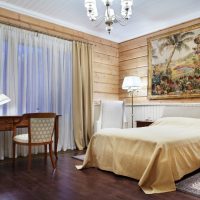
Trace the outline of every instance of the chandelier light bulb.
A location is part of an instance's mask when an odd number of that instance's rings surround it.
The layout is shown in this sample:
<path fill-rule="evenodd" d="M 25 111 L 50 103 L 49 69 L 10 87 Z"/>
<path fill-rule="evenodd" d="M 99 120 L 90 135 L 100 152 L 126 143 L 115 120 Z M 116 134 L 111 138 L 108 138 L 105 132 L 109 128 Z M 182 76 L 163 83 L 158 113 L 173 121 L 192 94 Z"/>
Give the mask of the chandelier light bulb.
<path fill-rule="evenodd" d="M 96 0 L 85 0 L 85 6 L 87 10 L 87 15 L 91 21 L 95 21 L 97 16 L 98 16 L 98 14 L 96 6 Z"/>

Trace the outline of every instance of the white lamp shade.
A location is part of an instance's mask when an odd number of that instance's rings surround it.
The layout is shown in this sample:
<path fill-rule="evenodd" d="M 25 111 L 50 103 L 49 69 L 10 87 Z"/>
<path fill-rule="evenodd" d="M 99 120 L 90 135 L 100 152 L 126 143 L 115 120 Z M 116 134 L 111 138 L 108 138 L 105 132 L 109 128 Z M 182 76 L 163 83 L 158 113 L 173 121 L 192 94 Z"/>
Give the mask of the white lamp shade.
<path fill-rule="evenodd" d="M 11 99 L 7 96 L 3 94 L 0 94 L 0 105 L 6 104 L 7 103 L 11 101 Z"/>
<path fill-rule="evenodd" d="M 137 90 L 141 85 L 141 81 L 140 77 L 134 76 L 128 76 L 126 77 L 125 77 L 122 85 L 122 89 L 124 89 L 130 91 Z"/>

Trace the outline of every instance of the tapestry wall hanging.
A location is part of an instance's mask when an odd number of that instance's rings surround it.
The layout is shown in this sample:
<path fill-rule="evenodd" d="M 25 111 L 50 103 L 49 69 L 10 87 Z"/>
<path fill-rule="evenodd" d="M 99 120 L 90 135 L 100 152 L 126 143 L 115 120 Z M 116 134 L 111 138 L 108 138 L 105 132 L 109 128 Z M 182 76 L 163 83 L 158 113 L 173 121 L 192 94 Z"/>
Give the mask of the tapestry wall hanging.
<path fill-rule="evenodd" d="M 158 36 L 153 37 L 148 39 L 148 62 L 149 66 L 148 71 L 148 97 L 151 99 L 160 99 L 179 98 L 183 98 L 200 97 L 200 24 L 193 26 Z"/>

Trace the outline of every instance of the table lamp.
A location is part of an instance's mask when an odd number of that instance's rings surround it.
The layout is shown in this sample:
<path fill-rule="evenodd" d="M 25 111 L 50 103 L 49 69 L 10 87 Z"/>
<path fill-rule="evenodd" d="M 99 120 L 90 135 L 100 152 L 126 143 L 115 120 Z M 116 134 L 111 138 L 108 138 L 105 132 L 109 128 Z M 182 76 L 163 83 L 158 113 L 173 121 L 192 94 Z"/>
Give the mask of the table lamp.
<path fill-rule="evenodd" d="M 126 90 L 131 94 L 132 100 L 132 114 L 131 112 L 132 116 L 132 129 L 133 127 L 133 95 L 134 91 L 135 91 L 139 89 L 141 85 L 141 81 L 140 77 L 136 76 L 128 76 L 124 78 L 122 86 L 122 89 Z"/>
<path fill-rule="evenodd" d="M 11 101 L 11 99 L 7 96 L 3 94 L 0 94 L 0 105 L 6 104 L 7 103 Z"/>

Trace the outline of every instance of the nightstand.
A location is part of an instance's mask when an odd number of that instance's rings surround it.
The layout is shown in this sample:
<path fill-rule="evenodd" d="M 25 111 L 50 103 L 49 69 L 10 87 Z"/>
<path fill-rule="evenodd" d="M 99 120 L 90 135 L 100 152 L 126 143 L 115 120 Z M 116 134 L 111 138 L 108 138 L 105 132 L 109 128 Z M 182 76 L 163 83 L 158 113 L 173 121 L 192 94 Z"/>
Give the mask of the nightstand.
<path fill-rule="evenodd" d="M 148 126 L 154 122 L 152 121 L 146 121 L 148 120 L 143 121 L 139 120 L 141 121 L 136 121 L 136 127 L 143 127 Z"/>

